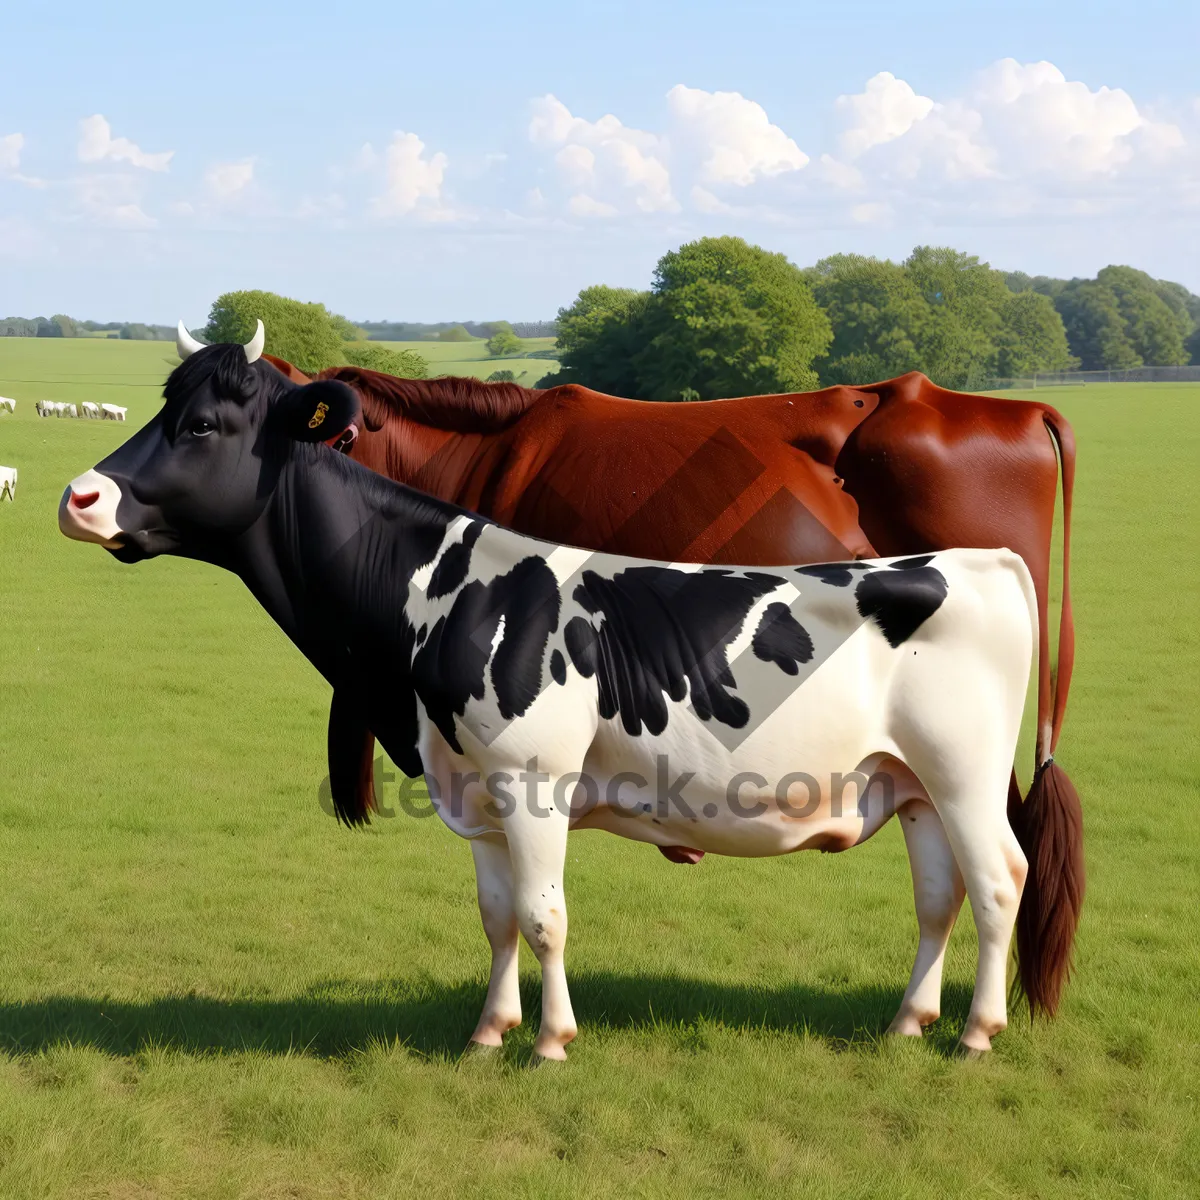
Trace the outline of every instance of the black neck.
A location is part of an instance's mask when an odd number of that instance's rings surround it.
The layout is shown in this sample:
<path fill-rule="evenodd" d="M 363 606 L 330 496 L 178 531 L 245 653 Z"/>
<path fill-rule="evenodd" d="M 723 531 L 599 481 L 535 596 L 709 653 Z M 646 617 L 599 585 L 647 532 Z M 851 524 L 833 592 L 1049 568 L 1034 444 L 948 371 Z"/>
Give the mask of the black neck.
<path fill-rule="evenodd" d="M 459 510 L 378 475 L 321 447 L 294 446 L 262 515 L 238 543 L 228 566 L 238 574 L 271 616 L 333 686 L 340 686 L 349 674 L 356 677 L 372 659 L 381 666 L 380 656 L 410 655 L 412 634 L 410 585 L 414 572 L 432 559 Z"/>

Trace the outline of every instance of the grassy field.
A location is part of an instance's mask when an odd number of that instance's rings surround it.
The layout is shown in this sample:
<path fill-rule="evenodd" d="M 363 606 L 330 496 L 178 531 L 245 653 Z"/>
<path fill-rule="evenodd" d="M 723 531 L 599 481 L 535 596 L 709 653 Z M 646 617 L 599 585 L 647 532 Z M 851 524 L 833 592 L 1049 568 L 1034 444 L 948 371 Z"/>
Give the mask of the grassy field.
<path fill-rule="evenodd" d="M 534 958 L 523 949 L 526 1020 L 498 1062 L 456 1061 L 483 1003 L 487 963 L 468 849 L 435 819 L 379 819 L 364 833 L 340 829 L 319 803 L 328 690 L 232 576 L 170 558 L 131 568 L 58 535 L 54 512 L 64 484 L 128 436 L 137 425 L 36 419 L 33 399 L 101 399 L 129 405 L 131 423 L 152 416 L 170 348 L 156 343 L 0 341 L 0 393 L 19 397 L 18 415 L 0 414 L 0 463 L 20 468 L 17 503 L 0 505 L 0 820 L 4 849 L 0 919 L 0 1197 L 666 1196 L 671 1195 L 1175 1197 L 1200 1195 L 1197 849 L 1196 465 L 1200 457 L 1200 387 L 1110 386 L 1052 393 L 1075 427 L 1080 449 L 1073 565 L 1079 660 L 1060 756 L 1084 798 L 1090 883 L 1074 979 L 1058 1022 L 1033 1029 L 1018 1017 L 984 1063 L 949 1056 L 969 1003 L 975 936 L 966 914 L 951 942 L 943 1018 L 920 1045 L 880 1039 L 907 981 L 916 935 L 907 862 L 895 823 L 854 854 L 670 866 L 654 850 L 596 833 L 573 837 L 567 862 L 572 924 L 567 963 L 580 1033 L 566 1068 L 525 1069 L 538 1010 Z"/>
<path fill-rule="evenodd" d="M 558 370 L 558 364 L 556 360 L 519 357 L 492 358 L 488 355 L 485 340 L 474 340 L 469 342 L 444 343 L 433 341 L 409 341 L 383 342 L 379 344 L 398 350 L 412 349 L 430 361 L 430 374 L 473 376 L 486 379 L 492 372 L 503 369 L 513 371 L 517 382 L 531 388 L 545 375 Z M 533 338 L 522 340 L 526 351 L 541 351 L 553 349 L 555 342 L 554 338 Z"/>

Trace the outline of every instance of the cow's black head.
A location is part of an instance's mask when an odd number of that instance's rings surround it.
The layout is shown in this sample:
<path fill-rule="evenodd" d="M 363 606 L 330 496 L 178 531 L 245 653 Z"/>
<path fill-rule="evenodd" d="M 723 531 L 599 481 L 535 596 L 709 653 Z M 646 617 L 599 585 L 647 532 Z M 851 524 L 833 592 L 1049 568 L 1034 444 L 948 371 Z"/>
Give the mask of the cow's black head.
<path fill-rule="evenodd" d="M 258 357 L 253 345 L 224 345 L 196 348 L 167 379 L 162 410 L 118 450 L 69 485 L 59 506 L 59 527 L 66 536 L 103 545 L 125 563 L 165 553 L 219 560 L 221 547 L 250 528 L 265 508 L 296 442 L 333 442 L 351 424 L 358 411 L 357 394 L 337 381 L 320 381 L 299 387 Z"/>

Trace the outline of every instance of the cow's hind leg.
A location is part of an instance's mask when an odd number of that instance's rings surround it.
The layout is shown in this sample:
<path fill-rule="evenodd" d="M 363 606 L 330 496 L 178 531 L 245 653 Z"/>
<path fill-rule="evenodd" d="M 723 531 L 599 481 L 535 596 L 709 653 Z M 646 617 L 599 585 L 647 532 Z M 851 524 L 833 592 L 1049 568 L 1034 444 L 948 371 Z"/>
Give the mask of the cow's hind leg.
<path fill-rule="evenodd" d="M 1006 976 L 1010 945 L 1027 868 L 1026 859 L 1006 818 L 1007 770 L 997 784 L 971 796 L 963 793 L 933 797 L 966 886 L 978 935 L 979 953 L 974 995 L 960 1044 L 969 1053 L 979 1053 L 991 1049 L 991 1037 L 1007 1027 Z"/>
<path fill-rule="evenodd" d="M 520 1024 L 522 1016 L 518 982 L 518 955 L 519 929 L 514 904 L 514 882 L 508 847 L 503 841 L 476 837 L 471 843 L 476 868 L 478 901 L 484 929 L 491 948 L 492 958 L 487 998 L 477 1026 L 471 1038 L 471 1043 L 478 1046 L 499 1047 L 506 1032 Z"/>
<path fill-rule="evenodd" d="M 900 1008 L 888 1029 L 889 1033 L 920 1037 L 923 1027 L 937 1020 L 940 1014 L 943 964 L 946 947 L 964 896 L 964 884 L 940 818 L 930 803 L 924 800 L 913 800 L 902 807 L 899 813 L 910 861 L 919 931 L 919 942 L 911 977 Z"/>

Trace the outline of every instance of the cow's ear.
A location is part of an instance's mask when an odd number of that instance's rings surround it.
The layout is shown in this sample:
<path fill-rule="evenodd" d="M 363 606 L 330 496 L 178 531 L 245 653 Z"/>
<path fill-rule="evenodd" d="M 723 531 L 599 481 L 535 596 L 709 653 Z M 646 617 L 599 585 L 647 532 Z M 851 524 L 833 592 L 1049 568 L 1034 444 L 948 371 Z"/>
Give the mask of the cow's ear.
<path fill-rule="evenodd" d="M 330 441 L 345 431 L 359 414 L 359 400 L 356 392 L 346 384 L 335 380 L 322 380 L 292 389 L 277 404 L 277 419 L 283 432 L 294 440 L 306 442 Z"/>

